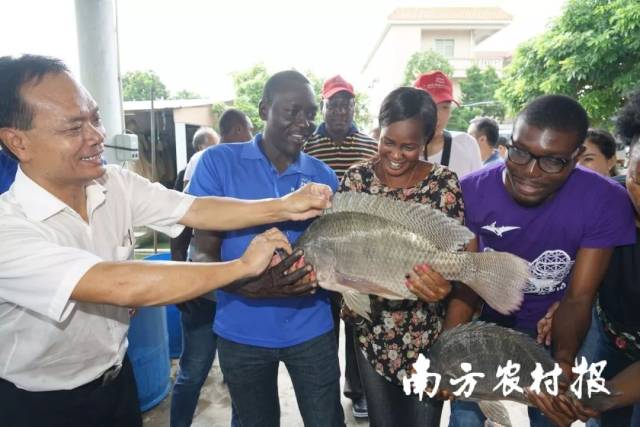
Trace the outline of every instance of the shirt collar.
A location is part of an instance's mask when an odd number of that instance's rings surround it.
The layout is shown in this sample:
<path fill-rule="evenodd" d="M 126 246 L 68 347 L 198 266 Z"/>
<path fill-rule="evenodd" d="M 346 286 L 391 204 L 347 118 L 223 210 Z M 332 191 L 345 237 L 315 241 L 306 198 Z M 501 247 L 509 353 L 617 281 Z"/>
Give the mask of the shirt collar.
<path fill-rule="evenodd" d="M 317 134 L 323 137 L 327 137 L 330 138 L 330 137 L 326 128 L 326 124 L 327 123 L 323 122 L 318 127 L 315 132 Z M 357 127 L 353 122 L 347 134 L 347 136 L 349 136 L 359 131 Z"/>
<path fill-rule="evenodd" d="M 258 160 L 263 159 L 271 168 L 276 169 L 264 153 L 260 145 L 262 143 L 263 137 L 259 132 L 252 140 L 244 145 L 241 155 L 241 158 Z M 288 167 L 280 176 L 296 174 L 304 174 L 309 165 L 309 161 L 306 155 L 301 152 L 295 161 L 288 166 Z"/>
<path fill-rule="evenodd" d="M 12 190 L 17 201 L 22 207 L 27 217 L 35 221 L 43 221 L 52 216 L 69 207 L 63 202 L 34 181 L 29 177 L 18 167 Z M 91 212 L 100 204 L 104 201 L 106 189 L 101 184 L 94 180 L 86 188 L 88 211 Z"/>
<path fill-rule="evenodd" d="M 496 161 L 501 161 L 502 159 L 499 155 L 498 151 L 497 150 L 493 150 L 492 154 L 482 163 L 485 165 L 492 163 Z"/>

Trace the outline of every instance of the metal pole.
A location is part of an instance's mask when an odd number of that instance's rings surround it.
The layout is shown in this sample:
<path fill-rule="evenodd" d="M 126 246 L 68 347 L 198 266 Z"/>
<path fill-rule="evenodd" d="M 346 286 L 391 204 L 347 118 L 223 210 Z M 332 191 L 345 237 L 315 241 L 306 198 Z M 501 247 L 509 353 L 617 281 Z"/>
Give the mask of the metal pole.
<path fill-rule="evenodd" d="M 117 24 L 115 11 L 114 0 L 75 0 L 75 7 L 78 49 L 80 64 L 80 79 L 83 84 L 92 95 L 100 107 L 101 115 L 107 134 L 104 145 L 111 145 L 114 135 L 121 133 L 124 125 L 121 105 L 118 69 Z M 109 163 L 117 162 L 114 148 L 105 147 L 104 156 Z"/>
<path fill-rule="evenodd" d="M 154 85 L 152 82 L 151 91 L 151 107 L 150 126 L 151 148 L 151 179 L 152 183 L 157 181 L 156 166 L 156 139 L 155 118 L 154 99 L 155 95 L 154 90 Z M 153 242 L 154 254 L 157 253 L 158 246 L 157 237 L 157 232 L 153 229 Z"/>

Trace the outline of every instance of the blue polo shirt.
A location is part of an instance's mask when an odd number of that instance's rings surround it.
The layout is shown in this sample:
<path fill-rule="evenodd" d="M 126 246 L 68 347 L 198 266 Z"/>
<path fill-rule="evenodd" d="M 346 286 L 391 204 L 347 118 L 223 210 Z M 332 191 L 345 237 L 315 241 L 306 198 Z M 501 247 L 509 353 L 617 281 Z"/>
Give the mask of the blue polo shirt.
<path fill-rule="evenodd" d="M 261 150 L 262 135 L 258 134 L 252 141 L 244 143 L 221 144 L 208 148 L 201 157 L 190 182 L 189 193 L 198 196 L 225 196 L 251 200 L 281 197 L 294 191 L 309 182 L 325 183 L 335 191 L 338 183 L 335 173 L 324 163 L 303 153 L 283 173 L 279 173 Z M 223 291 L 216 291 L 217 309 L 214 324 L 214 332 L 226 339 L 243 344 L 272 348 L 282 348 L 302 343 L 332 330 L 333 325 L 328 294 L 322 289 L 312 296 L 266 299 L 253 299 Z M 311 221 L 297 222 L 292 221 L 261 226 L 225 233 L 221 244 L 221 260 L 226 261 L 238 258 L 242 255 L 254 236 L 274 226 L 286 234 L 293 245 L 309 225 Z"/>
<path fill-rule="evenodd" d="M 17 172 L 18 162 L 11 157 L 2 150 L 0 148 L 0 194 L 1 194 L 8 190 L 15 178 L 16 172 Z"/>

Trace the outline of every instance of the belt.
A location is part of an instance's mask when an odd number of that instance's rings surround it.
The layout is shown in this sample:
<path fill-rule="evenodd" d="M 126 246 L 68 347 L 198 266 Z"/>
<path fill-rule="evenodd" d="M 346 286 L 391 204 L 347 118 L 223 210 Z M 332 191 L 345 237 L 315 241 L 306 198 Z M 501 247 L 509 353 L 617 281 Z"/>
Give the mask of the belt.
<path fill-rule="evenodd" d="M 638 338 L 638 331 L 631 332 L 625 330 L 614 322 L 605 312 L 601 307 L 599 299 L 597 298 L 595 308 L 599 319 L 605 331 L 612 341 L 616 348 L 632 360 L 636 361 L 640 360 L 640 342 Z"/>

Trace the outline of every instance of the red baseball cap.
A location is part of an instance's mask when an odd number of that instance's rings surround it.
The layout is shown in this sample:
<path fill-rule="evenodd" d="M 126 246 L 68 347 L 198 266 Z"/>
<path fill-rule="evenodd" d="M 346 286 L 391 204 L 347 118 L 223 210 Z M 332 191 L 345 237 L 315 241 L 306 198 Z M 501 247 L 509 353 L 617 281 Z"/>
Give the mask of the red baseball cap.
<path fill-rule="evenodd" d="M 459 103 L 453 98 L 453 85 L 447 76 L 442 71 L 431 71 L 431 72 L 420 74 L 413 84 L 414 87 L 425 91 L 430 94 L 436 104 L 447 102 L 453 102 L 459 106 Z"/>
<path fill-rule="evenodd" d="M 322 99 L 328 99 L 338 92 L 345 91 L 355 97 L 355 93 L 352 85 L 345 80 L 339 75 L 336 75 L 324 81 L 322 89 Z"/>

